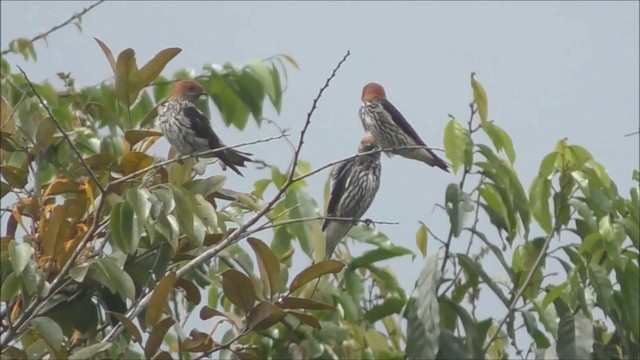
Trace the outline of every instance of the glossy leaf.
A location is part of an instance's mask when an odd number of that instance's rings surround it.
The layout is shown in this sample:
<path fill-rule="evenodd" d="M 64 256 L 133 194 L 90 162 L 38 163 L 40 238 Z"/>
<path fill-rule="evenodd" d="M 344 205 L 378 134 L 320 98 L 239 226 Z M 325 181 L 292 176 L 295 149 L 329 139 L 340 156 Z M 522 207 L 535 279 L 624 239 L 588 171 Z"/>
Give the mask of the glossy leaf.
<path fill-rule="evenodd" d="M 440 316 L 437 292 L 437 288 L 439 284 L 441 275 L 438 265 L 438 256 L 435 254 L 428 257 L 418 279 L 416 286 L 417 295 L 416 300 L 409 314 L 407 326 L 406 354 L 409 358 L 422 359 L 435 359 L 439 349 L 440 325 Z"/>
<path fill-rule="evenodd" d="M 163 313 L 169 297 L 173 289 L 176 282 L 176 272 L 171 272 L 161 279 L 155 286 L 150 300 L 146 310 L 145 319 L 146 325 L 151 327 L 157 324 Z"/>
<path fill-rule="evenodd" d="M 9 258 L 11 261 L 12 268 L 14 273 L 18 275 L 22 272 L 30 260 L 35 250 L 27 243 L 18 243 L 12 240 L 9 244 Z"/>
<path fill-rule="evenodd" d="M 144 354 L 147 359 L 149 359 L 156 354 L 162 344 L 166 334 L 169 329 L 175 322 L 173 319 L 168 317 L 169 318 L 165 318 L 153 326 L 153 328 L 148 338 L 144 348 Z"/>
<path fill-rule="evenodd" d="M 180 48 L 167 48 L 159 52 L 150 60 L 146 64 L 140 68 L 139 73 L 139 80 L 138 87 L 145 87 L 158 77 L 158 76 L 162 71 L 167 64 L 169 62 L 182 51 Z"/>
<path fill-rule="evenodd" d="M 247 318 L 247 329 L 258 331 L 264 330 L 269 328 L 277 323 L 285 317 L 287 313 L 278 307 L 266 301 L 261 301 L 256 307 L 252 309 Z"/>
<path fill-rule="evenodd" d="M 113 316 L 124 326 L 127 331 L 133 338 L 135 342 L 140 343 L 142 342 L 142 337 L 139 329 L 135 325 L 132 321 L 123 314 L 110 311 L 106 312 Z"/>
<path fill-rule="evenodd" d="M 247 276 L 241 272 L 233 269 L 228 269 L 221 274 L 223 290 L 226 297 L 235 305 L 240 308 L 243 312 L 248 313 L 254 308 L 254 304 L 257 298 L 253 284 Z"/>
<path fill-rule="evenodd" d="M 139 223 L 137 216 L 129 203 L 125 202 L 120 202 L 112 208 L 110 221 L 111 237 L 114 245 L 120 250 L 127 254 L 132 254 L 136 251 L 142 234 L 142 230 Z"/>
<path fill-rule="evenodd" d="M 280 264 L 274 253 L 271 250 L 264 242 L 256 238 L 248 238 L 248 242 L 256 255 L 260 276 L 264 286 L 268 291 L 271 297 L 284 286 L 281 275 Z"/>
<path fill-rule="evenodd" d="M 276 305 L 284 309 L 295 309 L 318 310 L 330 310 L 334 309 L 333 307 L 324 303 L 311 299 L 305 298 L 291 297 L 287 296 L 279 300 Z"/>
<path fill-rule="evenodd" d="M 461 165 L 466 165 L 467 147 L 472 147 L 472 141 L 468 130 L 463 127 L 456 119 L 451 119 L 445 127 L 444 136 L 444 147 L 446 156 L 451 162 L 453 171 L 455 174 Z"/>
<path fill-rule="evenodd" d="M 177 280 L 176 286 L 182 288 L 185 292 L 185 296 L 189 302 L 196 305 L 201 302 L 201 298 L 200 289 L 191 281 L 182 278 Z"/>
<path fill-rule="evenodd" d="M 474 102 L 477 107 L 478 114 L 480 117 L 481 123 L 484 127 L 487 123 L 488 119 L 488 105 L 487 96 L 486 92 L 483 87 L 475 78 L 475 73 L 471 73 L 471 84 L 473 91 L 473 96 Z"/>
<path fill-rule="evenodd" d="M 420 222 L 420 226 L 417 231 L 416 234 L 416 244 L 422 255 L 424 258 L 427 254 L 427 247 L 428 233 L 426 225 L 424 223 Z"/>
<path fill-rule="evenodd" d="M 345 264 L 339 261 L 335 260 L 324 260 L 310 266 L 299 273 L 295 276 L 291 283 L 288 290 L 292 293 L 307 283 L 322 276 L 323 275 L 333 273 L 338 273 L 344 268 Z"/>

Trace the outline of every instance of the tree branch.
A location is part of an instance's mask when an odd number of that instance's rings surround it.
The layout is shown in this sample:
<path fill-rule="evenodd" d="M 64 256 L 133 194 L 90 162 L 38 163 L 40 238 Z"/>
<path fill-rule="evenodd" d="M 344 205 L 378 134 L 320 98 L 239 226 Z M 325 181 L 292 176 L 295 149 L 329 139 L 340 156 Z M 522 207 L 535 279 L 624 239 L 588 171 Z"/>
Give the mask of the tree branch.
<path fill-rule="evenodd" d="M 83 166 L 87 171 L 94 182 L 99 189 L 102 195 L 104 195 L 106 191 L 103 187 L 98 180 L 96 175 L 90 168 L 85 161 L 82 155 L 72 141 L 70 137 L 64 130 L 61 125 L 59 121 L 53 114 L 51 110 L 39 94 L 23 69 L 19 66 L 17 66 L 21 73 L 22 73 L 34 94 L 38 99 L 40 103 L 44 108 L 49 116 L 52 120 L 58 129 L 62 134 Z"/>
<path fill-rule="evenodd" d="M 195 153 L 189 155 L 185 155 L 164 161 L 156 163 L 120 178 L 109 183 L 109 186 L 113 186 L 132 179 L 153 169 L 156 169 L 175 162 L 181 161 L 195 157 L 202 157 L 203 155 L 214 154 L 226 150 L 259 143 L 267 142 L 288 136 L 288 133 L 279 135 L 263 139 L 247 142 L 231 146 L 226 146 L 214 149 L 211 149 Z"/>
<path fill-rule="evenodd" d="M 29 42 L 33 43 L 39 40 L 44 39 L 52 33 L 70 24 L 75 20 L 81 20 L 81 17 L 105 1 L 106 0 L 100 0 L 95 3 L 79 12 L 75 13 L 69 18 L 65 21 L 53 27 L 47 31 L 36 36 L 30 39 Z M 6 49 L 1 52 L 1 55 L 5 55 L 13 51 L 10 49 Z"/>
<path fill-rule="evenodd" d="M 288 180 L 268 204 L 267 204 L 244 224 L 231 233 L 227 238 L 223 240 L 215 246 L 206 250 L 201 254 L 190 261 L 176 272 L 176 278 L 179 279 L 194 269 L 215 256 L 224 249 L 242 239 L 245 232 L 271 210 L 290 186 L 294 183 L 294 174 L 301 149 L 304 142 L 304 138 L 316 108 L 317 104 L 323 93 L 327 88 L 341 66 L 346 60 L 350 54 L 349 50 L 337 65 L 323 87 L 321 88 L 313 102 L 311 110 L 308 112 L 305 124 L 301 132 L 300 138 L 292 164 Z M 126 315 L 129 319 L 135 318 L 149 303 L 153 292 L 151 292 L 140 301 L 136 307 L 130 308 Z M 123 329 L 121 324 L 118 324 L 103 338 L 102 343 L 111 342 Z"/>

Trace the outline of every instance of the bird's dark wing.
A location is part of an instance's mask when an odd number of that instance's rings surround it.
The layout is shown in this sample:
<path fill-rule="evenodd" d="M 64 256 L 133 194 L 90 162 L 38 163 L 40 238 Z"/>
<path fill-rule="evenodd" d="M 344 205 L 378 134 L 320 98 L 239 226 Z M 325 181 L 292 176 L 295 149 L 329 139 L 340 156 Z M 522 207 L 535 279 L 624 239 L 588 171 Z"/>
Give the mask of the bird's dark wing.
<path fill-rule="evenodd" d="M 424 142 L 404 117 L 394 105 L 386 99 L 380 99 L 379 101 L 383 107 L 390 115 L 395 124 L 399 127 L 410 137 L 419 145 L 426 146 Z"/>
<path fill-rule="evenodd" d="M 224 146 L 220 139 L 213 130 L 207 117 L 199 110 L 194 106 L 186 106 L 183 110 L 185 116 L 191 119 L 191 127 L 197 136 L 204 137 L 208 140 L 209 146 L 212 149 L 216 149 Z M 252 154 L 240 152 L 232 149 L 228 149 L 215 154 L 226 166 L 230 167 L 233 171 L 242 176 L 242 174 L 236 166 L 245 167 L 245 162 L 251 162 L 252 160 L 245 155 L 250 155 Z"/>
<path fill-rule="evenodd" d="M 381 104 L 386 111 L 391 115 L 393 121 L 397 125 L 419 145 L 423 146 L 427 146 L 408 122 L 392 103 L 385 99 L 381 99 Z M 447 172 L 449 171 L 447 163 L 441 159 L 429 148 L 424 148 L 434 160 L 434 165 L 437 166 Z"/>
<path fill-rule="evenodd" d="M 336 216 L 336 211 L 339 203 L 344 194 L 347 183 L 355 158 L 352 158 L 339 164 L 334 170 L 332 177 L 332 188 L 328 206 L 326 211 L 327 216 Z M 322 229 L 324 231 L 331 220 L 325 220 Z"/>

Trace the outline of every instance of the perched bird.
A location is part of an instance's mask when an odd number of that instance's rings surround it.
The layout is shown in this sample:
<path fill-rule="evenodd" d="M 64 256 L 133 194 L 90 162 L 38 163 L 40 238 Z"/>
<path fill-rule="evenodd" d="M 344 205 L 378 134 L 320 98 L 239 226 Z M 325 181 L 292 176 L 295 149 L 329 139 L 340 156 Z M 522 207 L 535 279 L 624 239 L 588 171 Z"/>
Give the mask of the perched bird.
<path fill-rule="evenodd" d="M 158 108 L 158 120 L 162 131 L 171 145 L 175 147 L 177 151 L 183 155 L 187 155 L 211 149 L 221 148 L 225 146 L 213 130 L 209 120 L 195 105 L 196 100 L 205 94 L 203 87 L 194 80 L 182 80 L 175 83 L 169 99 Z M 218 158 L 224 171 L 227 166 L 238 174 L 243 176 L 237 167 L 245 167 L 245 162 L 251 162 L 249 154 L 231 149 L 227 149 L 212 155 Z"/>
<path fill-rule="evenodd" d="M 379 188 L 381 168 L 379 151 L 350 159 L 337 165 L 332 172 L 332 188 L 327 211 L 327 217 L 335 217 L 359 220 L 370 207 Z M 338 244 L 355 224 L 351 221 L 332 220 L 326 219 L 322 228 L 326 241 L 326 251 L 325 258 L 329 259 Z M 357 153 L 362 153 L 378 149 L 374 137 L 368 133 L 362 139 Z"/>
<path fill-rule="evenodd" d="M 362 104 L 359 113 L 364 129 L 375 137 L 377 143 L 380 148 L 386 148 L 406 146 L 427 146 L 403 116 L 386 97 L 385 90 L 380 84 L 374 83 L 370 83 L 364 86 L 362 94 Z M 413 149 L 396 149 L 386 153 L 391 156 L 389 153 L 397 154 L 407 158 L 418 160 L 432 166 L 436 166 L 447 172 L 449 165 L 427 148 L 417 148 Z"/>

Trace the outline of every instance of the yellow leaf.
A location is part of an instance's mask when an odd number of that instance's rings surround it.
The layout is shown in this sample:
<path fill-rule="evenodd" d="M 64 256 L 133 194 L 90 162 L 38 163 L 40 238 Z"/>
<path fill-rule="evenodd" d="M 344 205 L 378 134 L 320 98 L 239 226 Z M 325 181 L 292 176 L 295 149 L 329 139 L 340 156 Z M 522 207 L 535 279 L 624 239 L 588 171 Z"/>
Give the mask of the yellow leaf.
<path fill-rule="evenodd" d="M 141 130 L 135 129 L 133 130 L 129 130 L 125 132 L 125 138 L 131 147 L 148 137 L 159 137 L 164 134 L 161 132 L 149 130 Z"/>
<path fill-rule="evenodd" d="M 427 253 L 427 247 L 428 233 L 426 225 L 424 223 L 420 222 L 420 226 L 417 231 L 416 236 L 416 243 L 423 257 L 425 257 Z"/>
<path fill-rule="evenodd" d="M 471 83 L 473 91 L 473 95 L 474 101 L 477 107 L 478 113 L 480 117 L 481 123 L 484 127 L 488 119 L 488 101 L 486 92 L 483 87 L 475 78 L 475 73 L 471 73 Z"/>
<path fill-rule="evenodd" d="M 139 75 L 139 86 L 144 87 L 153 81 L 162 71 L 168 62 L 170 61 L 181 52 L 181 48 L 168 48 L 161 51 L 155 55 L 153 59 L 152 59 L 140 68 Z"/>
<path fill-rule="evenodd" d="M 131 152 L 124 155 L 121 161 L 121 167 L 125 176 L 150 166 L 153 164 L 153 158 L 145 153 L 137 152 Z"/>

